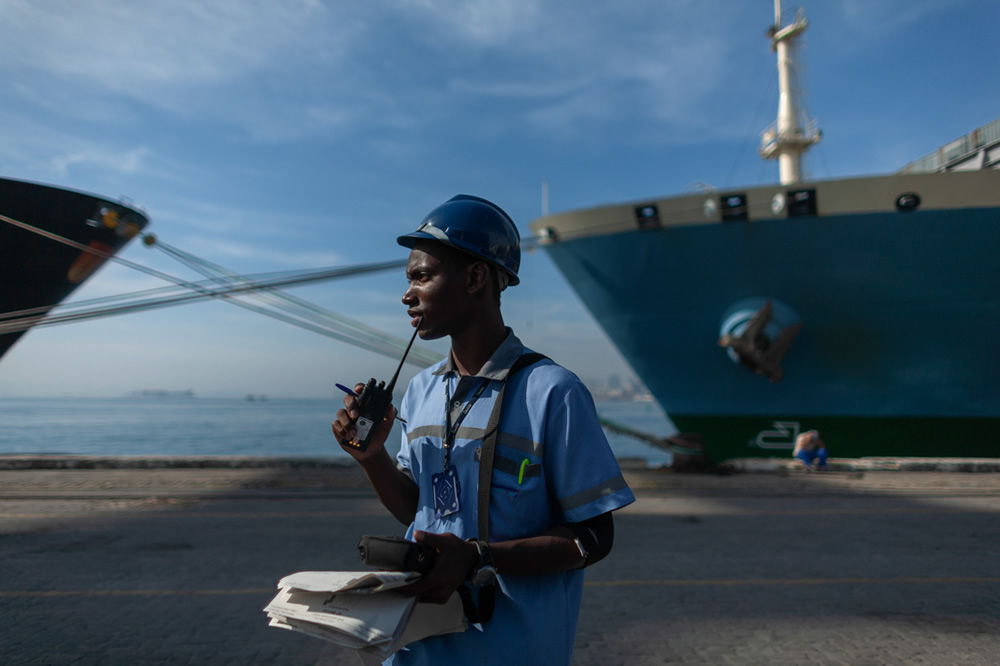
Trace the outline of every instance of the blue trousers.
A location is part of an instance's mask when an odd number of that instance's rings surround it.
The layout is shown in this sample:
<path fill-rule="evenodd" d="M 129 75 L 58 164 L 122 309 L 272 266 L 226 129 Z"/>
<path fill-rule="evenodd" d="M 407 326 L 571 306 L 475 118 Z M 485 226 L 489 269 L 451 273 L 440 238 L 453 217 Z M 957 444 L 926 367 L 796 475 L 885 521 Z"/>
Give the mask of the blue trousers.
<path fill-rule="evenodd" d="M 796 456 L 799 459 L 809 468 L 815 460 L 817 468 L 822 469 L 826 467 L 827 457 L 827 452 L 825 448 L 814 451 L 801 450 Z"/>

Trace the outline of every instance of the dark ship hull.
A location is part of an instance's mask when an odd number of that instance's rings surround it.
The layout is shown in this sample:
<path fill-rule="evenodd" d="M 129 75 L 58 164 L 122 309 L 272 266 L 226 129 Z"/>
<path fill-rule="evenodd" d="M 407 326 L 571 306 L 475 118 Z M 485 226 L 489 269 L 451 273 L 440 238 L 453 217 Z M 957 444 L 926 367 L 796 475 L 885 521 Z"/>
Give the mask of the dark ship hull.
<path fill-rule="evenodd" d="M 147 216 L 130 206 L 92 195 L 40 184 L 0 178 L 0 313 L 0 329 L 15 322 L 14 313 L 33 310 L 35 315 L 43 315 L 66 298 L 148 224 Z M 0 333 L 0 359 L 17 342 L 26 330 Z"/>

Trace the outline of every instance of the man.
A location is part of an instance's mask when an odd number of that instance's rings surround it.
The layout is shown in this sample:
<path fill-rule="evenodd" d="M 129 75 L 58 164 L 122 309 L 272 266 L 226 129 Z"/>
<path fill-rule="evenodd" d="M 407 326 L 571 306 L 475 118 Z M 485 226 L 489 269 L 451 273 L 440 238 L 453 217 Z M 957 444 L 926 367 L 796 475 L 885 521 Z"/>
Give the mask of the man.
<path fill-rule="evenodd" d="M 825 470 L 828 456 L 825 444 L 821 439 L 817 430 L 810 430 L 799 435 L 796 439 L 795 446 L 793 452 L 793 457 L 799 460 L 806 471 L 812 470 L 814 463 L 817 470 Z"/>
<path fill-rule="evenodd" d="M 514 365 L 528 352 L 503 322 L 499 292 L 518 283 L 519 235 L 513 221 L 498 206 L 479 198 L 460 194 L 430 212 L 416 232 L 400 237 L 398 243 L 411 249 L 407 269 L 408 287 L 402 298 L 422 340 L 451 337 L 450 357 L 414 377 L 401 402 L 403 441 L 395 465 L 383 446 L 397 411 L 392 408 L 365 452 L 345 444 L 356 436 L 357 402 L 349 395 L 332 428 L 337 440 L 360 463 L 383 504 L 408 528 L 406 537 L 437 550 L 434 567 L 404 592 L 441 604 L 458 590 L 475 625 L 465 632 L 424 639 L 393 655 L 392 664 L 570 664 L 583 586 L 583 568 L 607 555 L 614 539 L 611 512 L 634 501 L 600 427 L 591 396 L 575 375 L 538 354 L 522 369 Z M 480 456 L 487 466 L 484 439 L 498 398 L 502 394 L 488 502 L 488 534 L 480 534 L 479 491 Z"/>

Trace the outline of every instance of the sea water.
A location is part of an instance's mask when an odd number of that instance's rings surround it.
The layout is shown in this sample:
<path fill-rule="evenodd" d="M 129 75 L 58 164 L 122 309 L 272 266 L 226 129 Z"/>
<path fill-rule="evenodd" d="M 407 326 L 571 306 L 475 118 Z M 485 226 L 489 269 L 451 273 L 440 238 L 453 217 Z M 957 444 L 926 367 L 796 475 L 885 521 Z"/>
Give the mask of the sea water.
<path fill-rule="evenodd" d="M 109 456 L 131 455 L 164 456 L 232 456 L 349 458 L 333 440 L 330 424 L 341 401 L 314 399 L 290 400 L 125 397 L 120 399 L 98 398 L 0 398 L 0 454 L 63 454 Z M 669 420 L 654 402 L 598 401 L 598 413 L 609 420 L 658 437 L 676 432 Z M 670 464 L 670 453 L 635 438 L 607 432 L 608 440 L 619 459 L 641 459 L 654 466 Z M 400 438 L 398 424 L 386 445 L 392 453 L 398 452 Z"/>

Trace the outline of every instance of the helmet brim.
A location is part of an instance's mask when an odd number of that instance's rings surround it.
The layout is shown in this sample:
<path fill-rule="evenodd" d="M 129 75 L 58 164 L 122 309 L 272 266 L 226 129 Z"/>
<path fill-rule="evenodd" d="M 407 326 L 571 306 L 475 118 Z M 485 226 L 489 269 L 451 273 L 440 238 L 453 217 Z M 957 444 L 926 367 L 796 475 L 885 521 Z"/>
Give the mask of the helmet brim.
<path fill-rule="evenodd" d="M 421 231 L 417 231 L 397 237 L 397 243 L 401 246 L 412 250 L 419 241 L 432 241 L 444 244 L 457 250 L 467 255 L 486 262 L 503 271 L 508 277 L 507 286 L 516 286 L 520 281 L 518 276 L 496 262 L 491 260 L 487 257 L 482 256 L 467 249 L 441 239 L 428 233 Z"/>
<path fill-rule="evenodd" d="M 433 240 L 441 242 L 441 240 L 423 231 L 416 231 L 411 233 L 400 236 L 397 239 L 397 243 L 401 246 L 411 249 L 415 246 L 418 241 L 425 240 Z"/>

